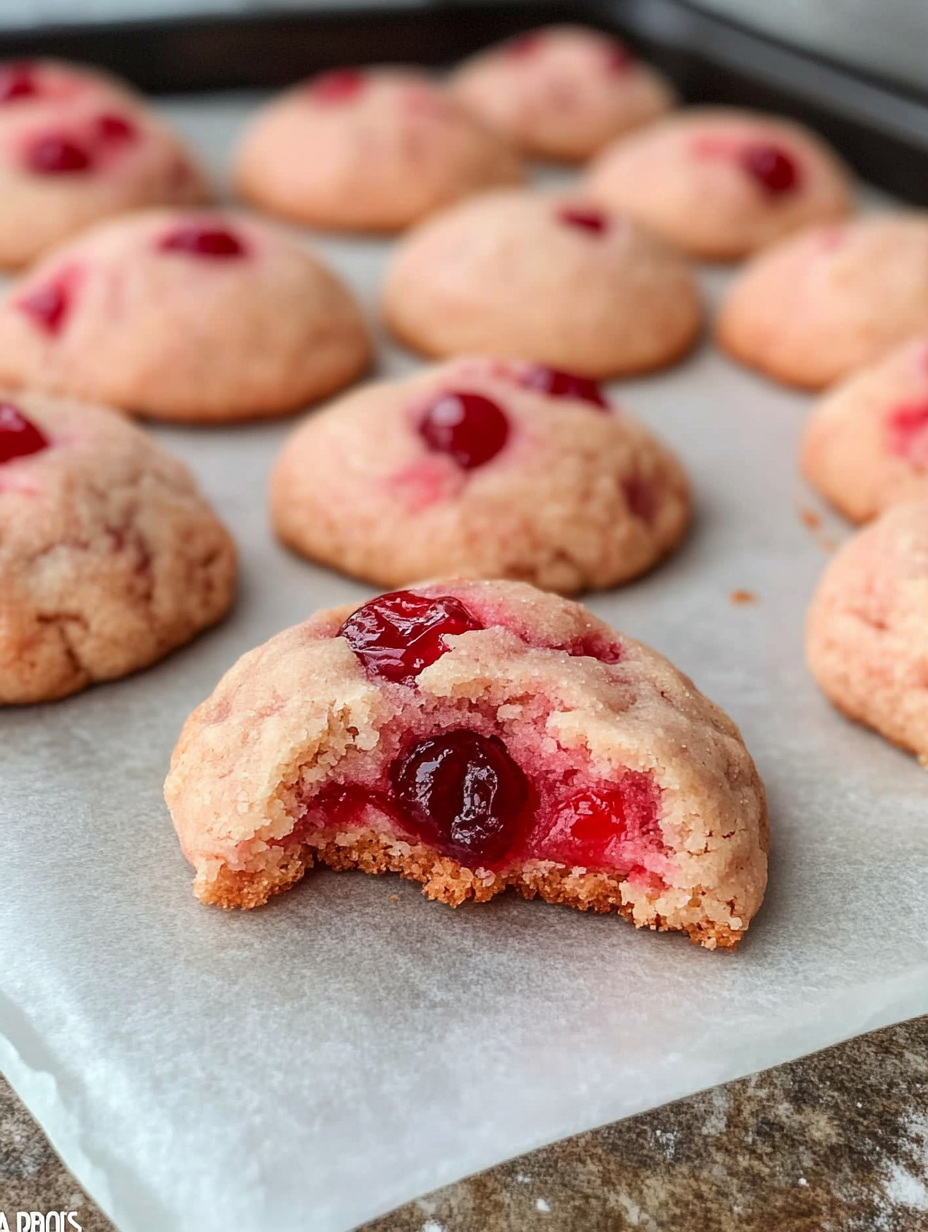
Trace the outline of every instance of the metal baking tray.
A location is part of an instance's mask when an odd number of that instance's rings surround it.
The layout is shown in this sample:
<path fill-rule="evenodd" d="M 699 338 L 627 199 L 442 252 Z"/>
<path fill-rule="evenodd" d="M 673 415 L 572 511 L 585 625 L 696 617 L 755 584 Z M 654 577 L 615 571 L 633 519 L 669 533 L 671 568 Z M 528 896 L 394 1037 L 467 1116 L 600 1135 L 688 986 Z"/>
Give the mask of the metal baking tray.
<path fill-rule="evenodd" d="M 151 670 L 60 703 L 0 712 L 0 1066 L 78 1179 L 123 1232 L 340 1232 L 462 1176 L 546 1143 L 928 1010 L 926 778 L 914 761 L 836 715 L 818 692 L 802 664 L 803 613 L 831 545 L 847 531 L 823 510 L 819 527 L 796 471 L 797 440 L 810 400 L 736 369 L 707 343 L 679 367 L 611 390 L 679 450 L 696 485 L 697 522 L 681 550 L 659 571 L 626 588 L 589 597 L 594 612 L 666 653 L 739 722 L 769 788 L 774 838 L 769 897 L 737 955 L 700 952 L 678 937 L 638 933 L 623 922 L 510 899 L 453 912 L 398 879 L 320 872 L 262 911 L 229 915 L 197 904 L 160 793 L 169 755 L 184 718 L 240 653 L 321 606 L 365 598 L 365 587 L 300 561 L 273 542 L 266 513 L 266 473 L 291 424 L 151 431 L 191 464 L 241 546 L 243 573 L 240 601 L 227 623 Z M 239 92 L 160 100 L 220 176 L 235 137 L 258 95 Z M 408 58 L 440 16 L 387 14 L 382 45 L 359 17 L 329 18 L 341 36 L 300 61 L 299 72 L 339 59 Z M 372 310 L 389 242 L 318 236 L 318 245 Z M 440 12 L 473 42 L 536 16 L 520 5 Z M 419 362 L 379 336 L 380 372 L 405 373 Z M 146 70 L 171 86 L 183 38 L 163 26 L 171 56 Z M 228 84 L 237 68 L 206 68 L 198 85 Z M 82 53 L 125 69 L 128 44 L 111 44 L 112 55 Z M 704 270 L 706 296 L 715 300 L 729 273 Z M 286 37 L 275 44 L 290 76 L 299 59 Z M 456 49 L 448 36 L 420 58 L 443 61 Z M 229 23 L 229 44 L 255 36 L 255 25 Z M 72 31 L 53 50 L 81 55 Z M 862 144 L 841 147 L 862 166 Z M 742 589 L 756 596 L 748 605 L 730 601 Z M 197 26 L 215 41 L 220 26 Z"/>

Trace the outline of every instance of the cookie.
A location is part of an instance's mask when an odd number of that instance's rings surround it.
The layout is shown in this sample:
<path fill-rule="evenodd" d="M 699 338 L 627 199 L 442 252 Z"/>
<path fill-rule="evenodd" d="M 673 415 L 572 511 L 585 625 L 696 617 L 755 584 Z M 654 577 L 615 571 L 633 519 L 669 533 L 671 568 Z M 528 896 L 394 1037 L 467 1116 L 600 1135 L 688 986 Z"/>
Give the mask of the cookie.
<path fill-rule="evenodd" d="M 499 191 L 478 196 L 424 222 L 400 243 L 388 270 L 382 300 L 383 313 L 394 334 L 411 348 L 436 357 L 474 353 L 529 360 L 599 379 L 648 370 L 670 363 L 687 351 L 698 337 L 702 314 L 699 292 L 688 265 L 673 250 L 626 219 L 580 200 L 518 191 Z"/>
<path fill-rule="evenodd" d="M 807 654 L 810 670 L 829 699 L 849 717 L 878 731 L 889 741 L 914 753 L 928 766 L 928 501 L 923 500 L 894 506 L 855 535 L 835 556 L 821 579 L 811 606 L 807 626 Z"/>
<path fill-rule="evenodd" d="M 624 213 L 696 257 L 711 260 L 739 259 L 805 225 L 836 221 L 851 212 L 853 199 L 849 174 L 835 154 L 809 130 L 788 120 L 732 109 L 704 108 L 677 114 L 609 147 L 593 164 L 583 185 L 587 196 L 607 207 Z"/>
<path fill-rule="evenodd" d="M 406 228 L 430 213 L 484 188 L 519 183 L 524 176 L 520 160 L 506 142 L 470 115 L 455 99 L 421 72 L 401 69 L 347 69 L 319 76 L 286 93 L 263 108 L 244 136 L 237 154 L 235 178 L 240 194 L 261 208 L 308 225 L 352 231 L 391 232 Z"/>
<path fill-rule="evenodd" d="M 844 515 L 856 522 L 869 521 L 891 505 L 928 497 L 928 339 L 922 337 L 899 347 L 882 360 L 855 373 L 822 398 L 807 421 L 802 448 L 802 470 L 807 480 Z"/>
<path fill-rule="evenodd" d="M 610 629 L 580 605 L 518 583 L 450 580 L 384 596 L 360 606 L 326 610 L 243 656 L 188 719 L 174 753 L 164 792 L 185 854 L 196 869 L 195 892 L 204 903 L 251 908 L 295 884 L 316 863 L 377 873 L 393 871 L 422 883 L 427 896 L 455 906 L 466 900 L 486 901 L 505 889 L 586 910 L 619 913 L 641 927 L 681 931 L 708 948 L 736 946 L 760 904 L 766 881 L 767 817 L 763 787 L 735 724 L 660 654 Z"/>
<path fill-rule="evenodd" d="M 96 682 L 115 679 L 150 665 L 222 618 L 233 601 L 236 568 L 233 541 L 199 492 L 188 469 L 114 411 L 31 394 L 0 397 L 0 700 L 1 705 L 62 698 Z"/>
<path fill-rule="evenodd" d="M 358 376 L 370 362 L 370 342 L 359 308 L 343 284 L 299 243 L 273 227 L 241 215 L 179 211 L 147 211 L 104 223 L 55 251 L 10 290 L 0 307 L 0 381 L 111 404 L 123 410 L 160 419 L 206 423 L 285 414 L 333 392 Z"/>
<path fill-rule="evenodd" d="M 176 135 L 129 90 L 110 78 L 64 64 L 43 61 L 0 65 L 0 266 L 21 267 L 80 230 L 107 217 L 148 205 L 192 205 L 208 199 L 209 191 L 203 175 Z"/>
<path fill-rule="evenodd" d="M 654 120 L 676 104 L 674 89 L 660 73 L 636 59 L 619 40 L 586 27 L 566 25 L 543 28 L 519 36 L 470 58 L 450 77 L 451 90 L 471 111 L 528 155 L 557 161 L 578 162 L 588 159 L 612 140 Z"/>
<path fill-rule="evenodd" d="M 847 223 L 809 229 L 756 256 L 733 283 L 723 304 L 717 326 L 718 341 L 734 358 L 784 383 L 818 389 L 875 360 L 912 335 L 928 332 L 928 213 L 883 213 Z"/>
<path fill-rule="evenodd" d="M 678 459 L 629 414 L 608 408 L 593 382 L 529 364 L 465 358 L 401 381 L 376 383 L 350 393 L 307 420 L 285 444 L 271 479 L 273 522 L 280 539 L 309 558 L 384 586 L 398 586 L 447 571 L 466 577 L 511 577 L 565 593 L 617 585 L 651 568 L 679 542 L 690 517 L 689 485 Z"/>

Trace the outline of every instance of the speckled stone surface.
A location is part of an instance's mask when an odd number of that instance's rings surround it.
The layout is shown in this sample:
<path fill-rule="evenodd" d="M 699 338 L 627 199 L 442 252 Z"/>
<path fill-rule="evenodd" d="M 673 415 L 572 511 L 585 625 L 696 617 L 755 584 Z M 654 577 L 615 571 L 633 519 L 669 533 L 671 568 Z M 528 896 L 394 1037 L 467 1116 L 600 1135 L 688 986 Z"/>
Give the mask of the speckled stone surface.
<path fill-rule="evenodd" d="M 928 1017 L 869 1035 L 807 1058 L 554 1145 L 437 1192 L 367 1226 L 365 1232 L 625 1232 L 626 1228 L 655 1232 L 928 1232 Z M 75 1210 L 84 1232 L 111 1232 L 112 1226 L 84 1197 L 22 1105 L 0 1079 L 0 1209 L 14 1229 L 17 1210 Z M 307 1232 L 312 1232 L 311 1212 L 307 1212 Z"/>

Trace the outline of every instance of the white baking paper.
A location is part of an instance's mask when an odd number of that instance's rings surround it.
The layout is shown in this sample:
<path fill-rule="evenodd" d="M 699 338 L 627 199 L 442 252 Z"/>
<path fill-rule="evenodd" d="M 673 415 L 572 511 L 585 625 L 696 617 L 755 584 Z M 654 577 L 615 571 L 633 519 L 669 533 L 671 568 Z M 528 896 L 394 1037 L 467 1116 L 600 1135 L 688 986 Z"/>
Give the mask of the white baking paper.
<path fill-rule="evenodd" d="M 845 533 L 830 518 L 816 535 L 800 520 L 800 506 L 813 503 L 797 479 L 795 450 L 808 400 L 734 369 L 707 345 L 681 368 L 616 388 L 619 398 L 677 447 L 695 480 L 699 516 L 682 550 L 653 576 L 589 602 L 596 613 L 666 653 L 738 721 L 769 788 L 774 843 L 768 899 L 737 954 L 707 953 L 674 936 L 635 932 L 626 922 L 518 900 L 450 911 L 399 879 L 321 872 L 261 911 L 228 914 L 197 903 L 160 794 L 169 756 L 183 720 L 240 653 L 321 606 L 365 598 L 365 587 L 301 562 L 274 544 L 265 511 L 266 472 L 291 424 L 219 430 L 156 430 L 159 438 L 189 461 L 241 544 L 241 597 L 231 620 L 153 670 L 57 704 L 0 714 L 0 1064 L 78 1178 L 124 1232 L 342 1232 L 427 1191 L 534 1147 L 928 1010 L 928 780 L 913 760 L 838 717 L 821 697 L 802 664 L 802 614 L 827 555 L 818 537 Z M 220 166 L 246 105 L 209 100 L 172 110 Z M 324 248 L 370 303 L 387 245 L 333 240 Z M 413 360 L 383 349 L 384 371 L 403 372 Z M 741 588 L 756 593 L 757 603 L 735 606 L 728 596 Z"/>

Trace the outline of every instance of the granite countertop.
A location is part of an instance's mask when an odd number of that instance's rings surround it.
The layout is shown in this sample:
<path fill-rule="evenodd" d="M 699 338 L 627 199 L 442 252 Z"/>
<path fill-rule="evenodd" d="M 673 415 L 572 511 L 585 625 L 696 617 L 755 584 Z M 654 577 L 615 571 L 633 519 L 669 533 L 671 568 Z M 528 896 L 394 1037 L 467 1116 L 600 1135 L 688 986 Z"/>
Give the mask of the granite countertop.
<path fill-rule="evenodd" d="M 928 1017 L 856 1039 L 806 1058 L 548 1147 L 432 1194 L 366 1226 L 365 1232 L 621 1232 L 631 1228 L 656 1232 L 923 1232 L 928 1229 Z M 27 1112 L 0 1078 L 0 1207 L 13 1229 L 17 1210 L 75 1210 L 84 1232 L 112 1232 L 112 1225 L 83 1195 Z"/>

